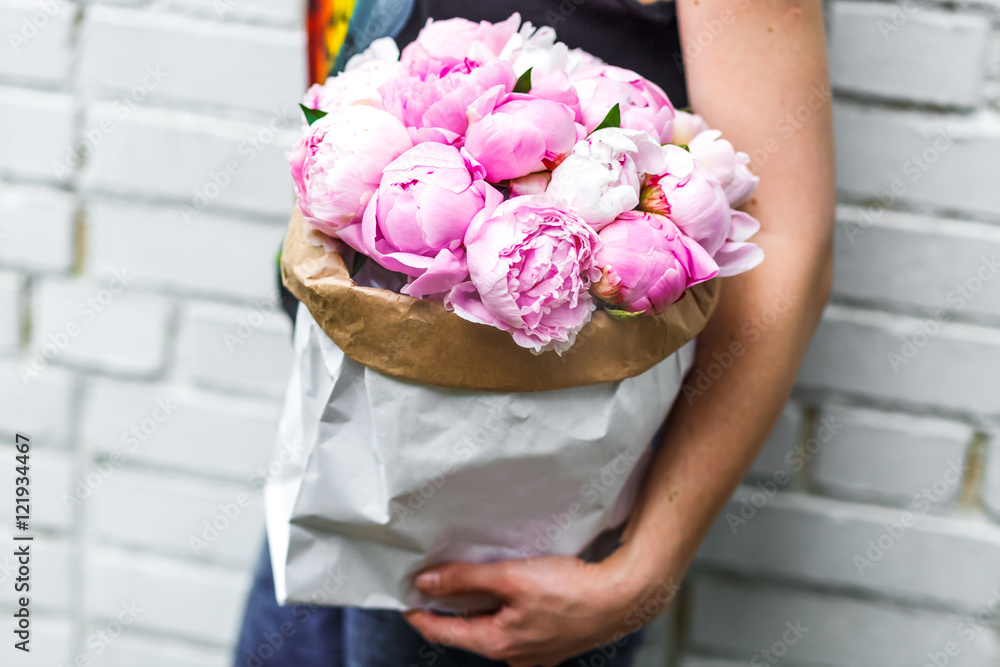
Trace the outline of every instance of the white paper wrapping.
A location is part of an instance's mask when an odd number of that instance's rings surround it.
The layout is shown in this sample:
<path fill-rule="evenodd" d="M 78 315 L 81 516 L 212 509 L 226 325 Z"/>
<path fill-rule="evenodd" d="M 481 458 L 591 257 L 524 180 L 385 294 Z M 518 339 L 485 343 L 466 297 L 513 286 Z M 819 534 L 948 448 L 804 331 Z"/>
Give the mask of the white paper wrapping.
<path fill-rule="evenodd" d="M 557 391 L 503 394 L 430 387 L 381 375 L 346 357 L 300 305 L 294 344 L 295 361 L 279 431 L 279 451 L 298 453 L 266 487 L 266 516 L 278 602 L 396 609 L 453 604 L 423 600 L 412 584 L 414 574 L 430 565 L 453 560 L 483 562 L 550 554 L 580 554 L 604 531 L 619 526 L 626 518 L 649 459 L 651 441 L 669 410 L 693 361 L 694 341 L 644 374 L 623 381 Z"/>

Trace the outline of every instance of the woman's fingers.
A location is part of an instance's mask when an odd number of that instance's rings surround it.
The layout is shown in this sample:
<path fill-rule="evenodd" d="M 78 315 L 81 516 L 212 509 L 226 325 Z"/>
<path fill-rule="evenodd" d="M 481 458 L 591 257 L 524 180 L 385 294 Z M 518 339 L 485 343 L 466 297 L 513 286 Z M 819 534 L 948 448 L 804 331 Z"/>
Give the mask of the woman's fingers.
<path fill-rule="evenodd" d="M 462 618 L 442 616 L 429 612 L 415 610 L 403 613 L 407 621 L 429 642 L 474 652 L 492 659 L 502 659 L 505 639 L 504 633 L 498 628 L 492 616 L 487 616 L 472 618 Z"/>
<path fill-rule="evenodd" d="M 509 575 L 509 569 L 504 563 L 478 564 L 455 562 L 435 567 L 420 574 L 416 579 L 416 586 L 422 594 L 428 597 L 458 596 L 484 594 L 493 595 L 505 601 L 510 599 L 515 591 L 514 583 Z"/>

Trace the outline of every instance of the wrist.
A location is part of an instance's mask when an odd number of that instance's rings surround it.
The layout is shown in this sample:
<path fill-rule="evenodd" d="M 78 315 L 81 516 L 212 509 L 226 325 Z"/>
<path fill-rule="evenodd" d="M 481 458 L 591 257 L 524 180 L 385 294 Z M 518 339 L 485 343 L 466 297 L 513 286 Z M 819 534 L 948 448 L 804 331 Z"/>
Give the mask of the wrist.
<path fill-rule="evenodd" d="M 598 564 L 604 570 L 603 574 L 605 579 L 624 601 L 631 612 L 641 611 L 644 616 L 648 616 L 647 621 L 666 611 L 671 601 L 679 590 L 686 566 L 680 563 L 663 550 L 662 544 L 660 549 L 643 548 L 634 541 L 630 541 L 623 544 L 605 560 Z"/>

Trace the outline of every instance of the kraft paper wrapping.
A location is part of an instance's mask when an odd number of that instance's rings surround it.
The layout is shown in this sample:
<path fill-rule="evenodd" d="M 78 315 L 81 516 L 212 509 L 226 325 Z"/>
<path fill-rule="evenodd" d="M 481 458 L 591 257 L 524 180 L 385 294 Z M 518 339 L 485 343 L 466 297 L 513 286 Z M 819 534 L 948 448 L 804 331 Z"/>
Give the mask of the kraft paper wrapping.
<path fill-rule="evenodd" d="M 578 336 L 573 347 L 561 356 L 549 351 L 538 355 L 517 345 L 508 333 L 487 325 L 470 322 L 445 309 L 441 301 L 417 299 L 385 290 L 355 285 L 341 256 L 313 244 L 306 238 L 307 224 L 297 208 L 291 219 L 282 254 L 281 268 L 284 285 L 304 304 L 320 327 L 349 358 L 386 375 L 434 386 L 485 391 L 512 392 L 545 391 L 612 382 L 638 376 L 680 349 L 703 329 L 719 301 L 719 280 L 712 280 L 689 289 L 685 297 L 657 316 L 618 321 L 599 309 Z"/>

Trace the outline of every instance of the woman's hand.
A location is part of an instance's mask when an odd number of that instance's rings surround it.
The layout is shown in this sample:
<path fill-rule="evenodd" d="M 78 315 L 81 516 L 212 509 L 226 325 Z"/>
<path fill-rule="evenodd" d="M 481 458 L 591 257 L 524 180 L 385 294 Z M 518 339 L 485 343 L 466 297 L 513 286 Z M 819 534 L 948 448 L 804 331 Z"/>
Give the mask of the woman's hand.
<path fill-rule="evenodd" d="M 490 594 L 503 601 L 503 607 L 494 614 L 466 618 L 446 617 L 423 611 L 410 611 L 403 615 L 429 641 L 477 653 L 494 660 L 506 661 L 513 667 L 551 666 L 601 645 L 612 644 L 607 650 L 616 650 L 629 640 L 628 635 L 665 611 L 676 590 L 672 582 L 648 581 L 623 567 L 623 559 L 616 553 L 600 563 L 589 563 L 570 556 L 554 556 L 505 561 L 491 564 L 450 563 L 423 573 L 417 580 L 417 587 L 428 597 Z"/>

